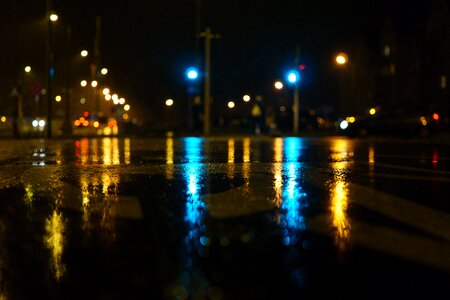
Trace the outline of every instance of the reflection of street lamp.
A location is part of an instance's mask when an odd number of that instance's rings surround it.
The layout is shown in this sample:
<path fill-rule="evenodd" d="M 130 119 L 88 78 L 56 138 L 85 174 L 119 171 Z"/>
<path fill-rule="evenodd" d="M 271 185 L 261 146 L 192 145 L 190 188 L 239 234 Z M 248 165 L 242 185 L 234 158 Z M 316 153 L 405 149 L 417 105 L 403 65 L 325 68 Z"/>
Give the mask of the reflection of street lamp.
<path fill-rule="evenodd" d="M 293 128 L 294 134 L 298 134 L 299 124 L 299 85 L 298 83 L 300 79 L 300 75 L 298 71 L 294 70 L 292 70 L 287 73 L 287 82 L 295 86 L 294 95 L 294 101 L 292 109 L 293 111 Z"/>

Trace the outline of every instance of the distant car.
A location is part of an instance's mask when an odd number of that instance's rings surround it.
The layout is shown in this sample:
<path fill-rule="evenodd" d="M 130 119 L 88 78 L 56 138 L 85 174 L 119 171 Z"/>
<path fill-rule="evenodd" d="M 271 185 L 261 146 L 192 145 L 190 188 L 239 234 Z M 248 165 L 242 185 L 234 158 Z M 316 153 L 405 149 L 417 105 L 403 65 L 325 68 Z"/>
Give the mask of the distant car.
<path fill-rule="evenodd" d="M 412 137 L 416 136 L 421 137 L 428 137 L 439 129 L 440 116 L 436 113 L 409 112 L 402 110 L 391 109 L 393 110 L 380 110 L 370 115 L 351 117 L 347 117 L 346 119 L 339 122 L 340 131 L 344 134 L 351 137 L 364 137 L 376 135 L 392 135 L 397 136 Z"/>

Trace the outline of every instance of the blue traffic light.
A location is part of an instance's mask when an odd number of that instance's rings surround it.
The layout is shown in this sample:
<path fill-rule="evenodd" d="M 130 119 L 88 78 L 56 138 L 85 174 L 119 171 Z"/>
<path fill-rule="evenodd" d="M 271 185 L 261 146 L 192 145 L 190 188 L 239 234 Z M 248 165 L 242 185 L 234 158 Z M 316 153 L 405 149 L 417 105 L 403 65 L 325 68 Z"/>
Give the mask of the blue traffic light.
<path fill-rule="evenodd" d="M 292 70 L 287 73 L 287 81 L 292 84 L 294 84 L 298 82 L 300 78 L 300 76 L 299 72 L 295 70 Z"/>
<path fill-rule="evenodd" d="M 199 75 L 199 72 L 197 68 L 193 67 L 189 67 L 186 71 L 185 73 L 187 78 L 188 78 L 188 79 L 193 81 L 197 79 Z"/>

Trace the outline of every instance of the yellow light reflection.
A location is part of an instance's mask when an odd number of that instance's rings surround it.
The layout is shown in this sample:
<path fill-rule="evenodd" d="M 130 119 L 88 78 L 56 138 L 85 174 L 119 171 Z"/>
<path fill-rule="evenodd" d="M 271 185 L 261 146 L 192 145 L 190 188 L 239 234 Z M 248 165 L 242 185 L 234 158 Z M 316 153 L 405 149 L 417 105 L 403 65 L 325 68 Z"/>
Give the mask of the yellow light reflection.
<path fill-rule="evenodd" d="M 335 161 L 330 164 L 334 174 L 333 179 L 330 183 L 330 189 L 331 193 L 330 198 L 330 210 L 332 227 L 335 229 L 335 241 L 336 245 L 340 251 L 344 251 L 346 248 L 349 241 L 351 225 L 347 214 L 347 210 L 349 201 L 348 192 L 348 183 L 347 174 L 353 165 L 352 157 L 353 155 L 352 145 L 348 140 L 342 139 L 337 139 L 333 141 L 331 149 L 333 153 L 331 158 Z"/>
<path fill-rule="evenodd" d="M 24 200 L 27 205 L 31 206 L 33 201 L 34 194 L 32 185 L 30 184 L 26 184 L 25 189 L 25 193 Z"/>
<path fill-rule="evenodd" d="M 251 142 L 250 138 L 244 138 L 243 143 L 243 162 L 246 163 L 250 162 L 250 148 Z"/>
<path fill-rule="evenodd" d="M 374 175 L 375 157 L 375 152 L 374 145 L 370 143 L 368 156 L 369 170 L 369 176 L 372 183 L 374 179 Z"/>
<path fill-rule="evenodd" d="M 235 140 L 231 138 L 229 139 L 228 140 L 228 156 L 227 175 L 228 177 L 231 181 L 234 177 L 235 169 Z"/>
<path fill-rule="evenodd" d="M 247 184 L 246 185 L 248 189 L 249 180 L 250 168 L 250 156 L 251 148 L 250 150 L 251 142 L 250 138 L 244 138 L 243 143 L 243 167 L 242 174 L 243 172 L 243 177 L 246 181 Z"/>
<path fill-rule="evenodd" d="M 89 157 L 89 139 L 85 138 L 80 141 L 81 159 L 81 164 L 85 165 L 86 164 L 88 163 Z"/>
<path fill-rule="evenodd" d="M 98 144 L 98 139 L 92 139 L 91 142 L 91 151 L 92 153 L 91 158 L 93 163 L 97 164 L 99 161 Z"/>
<path fill-rule="evenodd" d="M 125 164 L 130 164 L 131 151 L 130 148 L 130 138 L 125 138 L 124 141 L 124 160 Z"/>
<path fill-rule="evenodd" d="M 65 238 L 64 234 L 65 230 L 65 221 L 61 213 L 60 213 L 55 210 L 50 218 L 46 220 L 45 227 L 45 234 L 44 241 L 47 248 L 52 251 L 52 262 L 56 280 L 59 281 L 65 273 L 66 268 L 62 261 L 62 256 L 64 249 Z"/>
<path fill-rule="evenodd" d="M 166 139 L 166 179 L 171 180 L 173 179 L 174 168 L 173 163 L 174 165 L 174 151 L 173 138 L 170 138 L 170 137 Z"/>
<path fill-rule="evenodd" d="M 278 209 L 281 205 L 282 201 L 282 197 L 283 191 L 282 192 L 283 182 L 282 178 L 283 174 L 283 163 L 282 165 L 283 157 L 283 138 L 276 138 L 273 145 L 274 155 L 273 171 L 274 177 L 274 187 L 275 195 L 274 204 Z"/>
<path fill-rule="evenodd" d="M 119 142 L 118 138 L 113 138 L 112 141 L 112 146 L 113 164 L 115 165 L 119 165 L 120 163 L 120 155 L 119 146 Z"/>
<path fill-rule="evenodd" d="M 350 230 L 350 226 L 346 211 L 347 211 L 348 201 L 348 189 L 346 181 L 338 181 L 334 183 L 334 188 L 332 189 L 332 193 L 330 207 L 332 221 L 333 227 L 336 231 L 335 232 L 335 241 L 338 247 L 342 250 L 344 250 L 346 245 L 346 241 L 349 237 Z"/>

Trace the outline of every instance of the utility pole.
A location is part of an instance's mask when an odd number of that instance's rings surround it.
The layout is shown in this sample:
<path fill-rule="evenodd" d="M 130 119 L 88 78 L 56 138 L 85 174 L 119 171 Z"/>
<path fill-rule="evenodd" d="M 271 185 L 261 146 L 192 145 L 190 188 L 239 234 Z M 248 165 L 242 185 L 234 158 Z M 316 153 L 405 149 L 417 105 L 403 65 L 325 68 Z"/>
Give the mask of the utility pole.
<path fill-rule="evenodd" d="M 66 84 L 65 107 L 65 119 L 63 127 L 63 133 L 68 136 L 72 135 L 72 126 L 70 112 L 71 114 L 71 97 L 72 65 L 72 59 L 70 54 L 71 52 L 71 25 L 69 24 L 67 28 L 66 39 L 66 53 L 67 57 L 66 68 Z"/>
<path fill-rule="evenodd" d="M 53 58 L 52 35 L 52 21 L 50 18 L 52 6 L 51 5 L 51 0 L 46 0 L 46 7 L 47 11 L 46 13 L 48 26 L 47 55 L 48 72 L 47 93 L 47 137 L 50 138 L 52 137 L 52 98 L 53 98 L 52 94 L 54 71 L 53 62 L 54 56 Z"/>
<path fill-rule="evenodd" d="M 297 135 L 299 130 L 299 83 L 299 79 L 295 84 L 294 96 L 293 111 L 294 114 L 293 119 L 293 130 L 295 135 Z M 298 45 L 296 48 L 295 64 L 296 68 L 298 68 L 300 60 L 300 48 Z"/>
<path fill-rule="evenodd" d="M 203 127 L 204 131 L 204 135 L 209 135 L 210 131 L 210 105 L 211 107 L 210 100 L 211 102 L 210 95 L 210 81 L 211 47 L 211 39 L 218 39 L 221 37 L 219 34 L 215 34 L 211 33 L 211 28 L 207 27 L 205 32 L 201 32 L 200 36 L 205 38 L 205 52 L 204 57 L 205 61 L 204 84 L 204 122 Z"/>
<path fill-rule="evenodd" d="M 94 107 L 95 115 L 98 117 L 100 113 L 100 96 L 98 91 L 99 87 L 99 72 L 98 70 L 100 62 L 100 45 L 101 23 L 101 17 L 97 15 L 96 20 L 96 31 L 94 43 L 94 65 L 93 70 L 94 74 L 94 78 L 98 83 L 98 84 L 94 89 L 95 109 Z"/>

